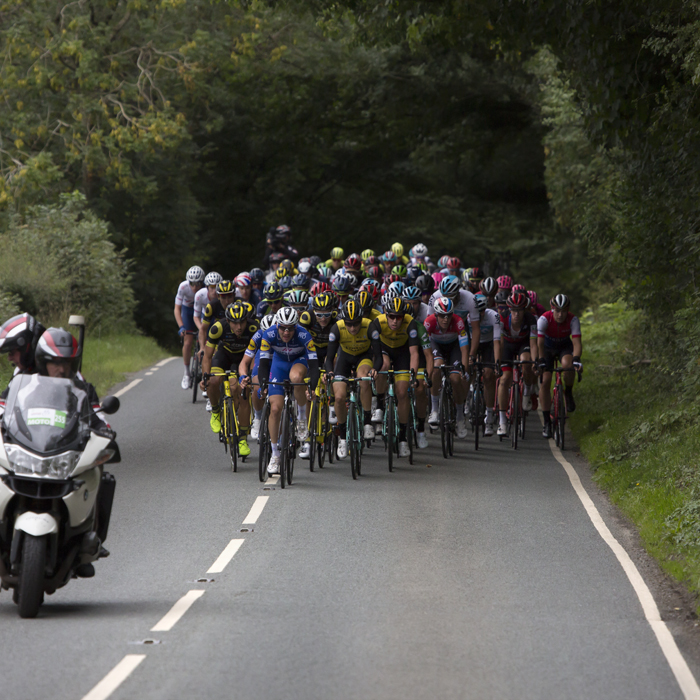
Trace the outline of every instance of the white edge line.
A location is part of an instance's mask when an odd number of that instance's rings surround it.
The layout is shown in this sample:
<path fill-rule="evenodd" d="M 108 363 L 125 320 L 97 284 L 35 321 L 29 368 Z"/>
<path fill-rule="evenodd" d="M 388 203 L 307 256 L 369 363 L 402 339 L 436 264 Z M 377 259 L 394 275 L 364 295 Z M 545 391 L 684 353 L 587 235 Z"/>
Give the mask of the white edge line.
<path fill-rule="evenodd" d="M 129 654 L 124 657 L 115 667 L 82 698 L 82 700 L 105 700 L 121 685 L 146 657 L 146 654 L 141 655 Z"/>
<path fill-rule="evenodd" d="M 120 397 L 121 396 L 141 382 L 143 378 L 139 378 L 134 380 L 113 395 L 116 397 Z"/>
<path fill-rule="evenodd" d="M 242 524 L 255 524 L 257 520 L 265 506 L 270 496 L 258 496 L 248 514 L 244 520 Z"/>
<path fill-rule="evenodd" d="M 204 595 L 205 591 L 200 589 L 198 590 L 191 590 L 181 597 L 166 614 L 155 626 L 151 628 L 151 631 L 170 631 L 174 626 L 178 622 L 197 599 Z"/>
<path fill-rule="evenodd" d="M 652 629 L 667 661 L 686 700 L 700 700 L 700 688 L 678 647 L 676 642 L 666 624 L 661 618 L 658 608 L 652 594 L 628 553 L 611 533 L 589 495 L 583 486 L 575 469 L 564 456 L 551 438 L 548 442 L 553 455 L 567 473 L 571 484 L 585 509 L 591 521 L 601 537 L 612 550 L 631 584 L 641 604 L 645 617 Z"/>
<path fill-rule="evenodd" d="M 206 573 L 221 573 L 236 554 L 245 540 L 243 539 L 232 539 Z"/>
<path fill-rule="evenodd" d="M 172 356 L 160 361 L 161 362 L 156 363 L 155 367 L 161 367 L 173 360 L 177 359 L 177 356 Z"/>

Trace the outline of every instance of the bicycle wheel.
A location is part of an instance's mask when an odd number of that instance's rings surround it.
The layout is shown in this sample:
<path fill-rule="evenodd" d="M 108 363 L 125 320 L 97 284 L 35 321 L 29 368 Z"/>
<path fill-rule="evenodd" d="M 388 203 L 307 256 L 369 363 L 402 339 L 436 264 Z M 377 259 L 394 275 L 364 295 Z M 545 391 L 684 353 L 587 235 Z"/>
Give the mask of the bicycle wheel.
<path fill-rule="evenodd" d="M 475 450 L 478 451 L 479 447 L 479 438 L 481 430 L 481 413 L 482 409 L 481 402 L 481 389 L 479 384 L 474 392 L 473 413 L 473 421 L 475 428 L 474 432 Z"/>
<path fill-rule="evenodd" d="M 553 392 L 552 405 L 552 411 L 553 415 L 551 417 L 552 422 L 553 436 L 555 440 L 555 443 L 558 447 L 560 445 L 559 422 L 558 418 L 559 402 L 559 395 L 560 391 L 556 385 Z"/>
<path fill-rule="evenodd" d="M 387 420 L 386 425 L 387 452 L 388 458 L 388 466 L 389 472 L 393 472 L 394 443 L 395 439 L 394 432 L 396 428 L 394 417 L 394 396 L 388 396 L 386 400 L 386 416 Z"/>
<path fill-rule="evenodd" d="M 201 366 L 199 362 L 197 349 L 195 347 L 195 351 L 193 354 L 190 365 L 190 379 L 192 386 L 192 403 L 196 403 L 197 399 L 198 384 L 201 378 Z"/>
<path fill-rule="evenodd" d="M 357 447 L 356 443 L 357 437 L 356 433 L 355 408 L 356 404 L 351 402 L 347 418 L 346 429 L 346 437 L 349 453 L 352 479 L 357 479 L 357 470 L 356 465 Z"/>
<path fill-rule="evenodd" d="M 237 472 L 237 467 L 238 445 L 237 446 L 238 436 L 236 430 L 236 425 L 234 415 L 233 399 L 228 395 L 225 400 L 226 426 L 226 440 L 229 446 L 229 451 L 231 463 L 231 468 L 233 472 Z"/>
<path fill-rule="evenodd" d="M 457 418 L 456 413 L 456 407 L 451 396 L 449 397 L 449 413 L 450 417 L 448 435 L 448 451 L 450 456 L 454 456 L 454 442 L 456 430 L 456 422 Z"/>
<path fill-rule="evenodd" d="M 287 468 L 287 480 L 288 484 L 292 484 L 295 457 L 296 457 L 297 444 L 296 431 L 296 421 L 293 410 L 290 414 L 289 435 L 289 450 Z"/>
<path fill-rule="evenodd" d="M 317 446 L 317 442 L 316 442 L 318 431 L 317 423 L 318 423 L 317 417 L 318 411 L 318 399 L 315 398 L 311 405 L 311 410 L 309 422 L 309 443 L 310 447 L 309 456 L 309 465 L 310 471 L 314 472 Z"/>
<path fill-rule="evenodd" d="M 317 417 L 320 432 L 318 434 L 320 441 L 317 448 L 317 458 L 319 468 L 323 468 L 327 449 L 327 444 L 330 440 L 330 427 L 328 419 L 328 408 L 326 404 Z"/>
<path fill-rule="evenodd" d="M 356 404 L 356 409 L 355 413 L 356 419 L 356 432 L 357 436 L 356 443 L 357 447 L 356 468 L 357 475 L 361 476 L 361 463 L 364 446 L 364 440 L 363 436 L 364 424 L 362 418 L 362 410 L 360 404 Z"/>
<path fill-rule="evenodd" d="M 267 478 L 267 472 L 266 468 L 270 458 L 271 452 L 271 446 L 269 437 L 268 420 L 270 409 L 269 404 L 266 400 L 264 404 L 261 416 L 260 428 L 258 441 L 259 447 L 259 480 L 264 483 Z"/>
<path fill-rule="evenodd" d="M 406 435 L 409 448 L 409 464 L 413 465 L 415 431 L 415 415 L 413 402 L 411 400 L 409 411 L 409 419 L 408 421 Z"/>
<path fill-rule="evenodd" d="M 517 449 L 519 433 L 520 405 L 520 389 L 519 384 L 513 383 L 513 391 L 510 423 L 511 441 L 513 449 Z"/>
<path fill-rule="evenodd" d="M 443 385 L 440 391 L 439 398 L 439 426 L 441 437 L 441 443 L 443 456 L 446 460 L 449 455 L 448 435 L 449 429 L 449 418 L 448 399 L 447 392 L 444 385 Z"/>
<path fill-rule="evenodd" d="M 287 480 L 287 467 L 289 447 L 289 408 L 285 402 L 280 419 L 280 435 L 279 439 L 280 451 L 280 478 L 279 482 L 282 489 L 286 488 Z"/>
<path fill-rule="evenodd" d="M 560 441 L 560 448 L 563 452 L 565 448 L 565 425 L 566 413 L 564 392 L 560 387 L 558 399 L 558 417 Z"/>

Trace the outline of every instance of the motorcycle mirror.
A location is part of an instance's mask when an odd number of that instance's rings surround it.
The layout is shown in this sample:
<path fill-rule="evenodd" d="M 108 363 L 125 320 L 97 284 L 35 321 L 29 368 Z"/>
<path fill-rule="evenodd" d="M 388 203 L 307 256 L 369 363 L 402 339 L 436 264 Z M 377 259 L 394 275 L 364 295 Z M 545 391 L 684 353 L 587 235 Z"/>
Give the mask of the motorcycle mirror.
<path fill-rule="evenodd" d="M 112 415 L 118 411 L 120 407 L 120 403 L 119 399 L 115 396 L 108 396 L 103 399 L 101 407 L 102 412 L 108 415 Z"/>

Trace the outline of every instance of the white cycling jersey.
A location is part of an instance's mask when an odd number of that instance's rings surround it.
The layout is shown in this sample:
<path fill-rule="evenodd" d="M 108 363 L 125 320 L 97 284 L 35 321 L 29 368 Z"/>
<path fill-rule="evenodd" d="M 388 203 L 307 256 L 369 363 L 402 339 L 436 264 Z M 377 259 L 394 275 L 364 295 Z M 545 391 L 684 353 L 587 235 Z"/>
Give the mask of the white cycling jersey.
<path fill-rule="evenodd" d="M 461 317 L 465 324 L 469 324 L 469 315 L 473 318 L 478 318 L 478 313 L 473 294 L 466 290 L 460 290 L 458 294 L 453 300 L 455 307 L 454 311 Z M 431 297 L 429 301 L 430 313 L 434 313 L 434 304 L 436 300 L 444 296 L 438 289 Z"/>
<path fill-rule="evenodd" d="M 198 291 L 195 295 L 194 300 L 194 314 L 196 318 L 203 319 L 205 307 L 209 304 L 208 289 L 206 286 Z"/>
<path fill-rule="evenodd" d="M 501 336 L 501 324 L 498 312 L 492 309 L 487 308 L 484 312 L 484 317 L 480 319 L 480 344 L 496 340 L 500 340 Z M 475 318 L 470 315 L 470 322 Z"/>
<path fill-rule="evenodd" d="M 419 308 L 418 314 L 411 312 L 415 320 L 420 323 L 424 323 L 427 317 L 433 313 L 432 309 L 426 304 L 422 302 Z"/>
<path fill-rule="evenodd" d="M 195 294 L 191 287 L 189 282 L 185 279 L 179 286 L 175 299 L 175 304 L 178 305 L 192 308 L 194 305 Z"/>

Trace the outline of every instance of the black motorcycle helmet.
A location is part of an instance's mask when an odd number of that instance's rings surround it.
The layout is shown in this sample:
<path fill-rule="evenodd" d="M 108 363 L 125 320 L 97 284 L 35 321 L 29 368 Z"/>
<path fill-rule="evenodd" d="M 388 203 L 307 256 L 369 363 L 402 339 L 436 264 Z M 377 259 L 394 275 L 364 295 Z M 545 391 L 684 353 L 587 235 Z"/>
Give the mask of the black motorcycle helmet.
<path fill-rule="evenodd" d="M 38 323 L 34 317 L 29 314 L 23 313 L 12 317 L 0 326 L 0 353 L 7 353 L 14 350 L 19 350 L 21 354 L 21 365 L 25 368 L 33 367 L 35 363 L 35 350 L 38 342 L 45 330 L 42 324 Z"/>
<path fill-rule="evenodd" d="M 35 356 L 36 366 L 40 374 L 47 375 L 46 363 L 55 360 L 63 360 L 67 359 L 71 361 L 71 377 L 75 376 L 78 370 L 82 351 L 73 335 L 64 329 L 51 327 L 42 334 L 36 347 Z"/>

